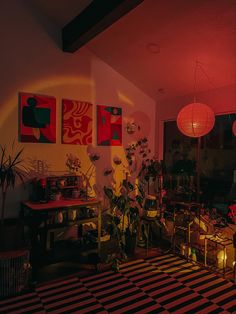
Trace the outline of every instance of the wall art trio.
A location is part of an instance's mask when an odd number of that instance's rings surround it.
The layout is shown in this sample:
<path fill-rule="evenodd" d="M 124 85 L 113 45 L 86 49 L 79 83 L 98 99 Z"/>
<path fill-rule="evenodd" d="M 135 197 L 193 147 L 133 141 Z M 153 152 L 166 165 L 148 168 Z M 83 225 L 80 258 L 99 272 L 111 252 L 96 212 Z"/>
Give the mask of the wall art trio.
<path fill-rule="evenodd" d="M 51 96 L 42 95 L 38 95 L 31 93 L 19 93 L 19 138 L 20 142 L 37 143 L 56 143 L 56 123 L 57 119 L 56 110 L 56 98 Z M 61 122 L 62 126 L 61 141 L 64 144 L 68 144 L 87 145 L 92 143 L 93 123 L 93 106 L 90 102 L 65 99 L 62 99 L 62 118 Z M 97 113 L 97 145 L 102 146 L 122 146 L 122 108 L 102 105 L 97 105 L 96 109 Z"/>

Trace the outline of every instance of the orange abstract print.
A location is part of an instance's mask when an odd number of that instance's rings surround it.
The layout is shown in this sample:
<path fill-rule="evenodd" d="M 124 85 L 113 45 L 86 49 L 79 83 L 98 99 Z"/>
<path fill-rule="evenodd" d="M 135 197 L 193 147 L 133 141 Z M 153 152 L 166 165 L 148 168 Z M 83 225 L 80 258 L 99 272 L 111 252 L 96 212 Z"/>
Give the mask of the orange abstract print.
<path fill-rule="evenodd" d="M 92 104 L 88 102 L 63 99 L 62 102 L 62 143 L 67 144 L 72 144 L 87 145 L 92 143 Z"/>

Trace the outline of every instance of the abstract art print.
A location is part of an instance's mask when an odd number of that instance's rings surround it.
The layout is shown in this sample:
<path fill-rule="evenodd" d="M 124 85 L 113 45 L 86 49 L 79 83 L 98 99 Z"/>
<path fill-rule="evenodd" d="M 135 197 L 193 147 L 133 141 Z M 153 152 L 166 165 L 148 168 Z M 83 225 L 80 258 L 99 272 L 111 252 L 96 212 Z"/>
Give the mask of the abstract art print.
<path fill-rule="evenodd" d="M 19 135 L 19 139 L 21 142 L 40 143 L 56 143 L 56 101 L 55 97 L 48 96 L 42 95 L 37 95 L 30 93 L 19 93 L 20 116 Z"/>
<path fill-rule="evenodd" d="M 98 105 L 97 108 L 97 144 L 101 146 L 121 146 L 122 144 L 122 108 L 107 106 L 102 105 Z"/>
<path fill-rule="evenodd" d="M 63 99 L 62 102 L 62 144 L 72 144 L 87 145 L 92 143 L 92 104 L 88 102 L 84 101 L 79 101 Z"/>

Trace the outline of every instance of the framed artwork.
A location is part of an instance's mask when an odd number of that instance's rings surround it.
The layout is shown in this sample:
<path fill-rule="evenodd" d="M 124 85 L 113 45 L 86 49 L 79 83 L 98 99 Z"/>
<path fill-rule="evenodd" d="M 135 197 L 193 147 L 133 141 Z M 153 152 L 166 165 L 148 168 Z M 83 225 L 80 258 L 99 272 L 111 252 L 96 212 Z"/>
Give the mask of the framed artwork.
<path fill-rule="evenodd" d="M 122 144 L 122 108 L 114 107 L 109 106 L 97 105 L 97 144 L 101 146 L 121 146 Z"/>
<path fill-rule="evenodd" d="M 92 104 L 88 102 L 63 99 L 62 102 L 62 143 L 67 144 L 72 144 L 87 145 L 92 143 Z"/>
<path fill-rule="evenodd" d="M 19 127 L 19 139 L 21 142 L 40 143 L 56 143 L 56 101 L 55 97 L 48 96 L 42 95 L 37 95 L 30 93 L 19 93 L 20 116 Z"/>

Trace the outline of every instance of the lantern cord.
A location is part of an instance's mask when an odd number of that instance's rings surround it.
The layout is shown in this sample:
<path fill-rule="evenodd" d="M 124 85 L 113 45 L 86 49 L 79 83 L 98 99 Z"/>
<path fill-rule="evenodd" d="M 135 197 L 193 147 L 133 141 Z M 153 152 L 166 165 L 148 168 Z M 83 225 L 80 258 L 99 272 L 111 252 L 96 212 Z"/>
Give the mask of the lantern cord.
<path fill-rule="evenodd" d="M 204 69 L 202 65 L 203 65 L 202 63 L 197 60 L 196 59 L 196 63 L 194 71 L 194 103 L 196 103 L 197 87 L 197 69 L 199 68 L 203 74 L 204 74 L 208 81 L 210 85 L 214 88 L 216 88 L 216 87 L 213 83 L 209 76 Z"/>
<path fill-rule="evenodd" d="M 201 142 L 201 138 L 199 135 L 198 139 L 197 148 L 197 163 L 196 167 L 197 165 L 196 179 L 197 187 L 196 191 L 197 191 L 196 195 L 197 199 L 197 202 L 199 202 L 200 194 L 200 173 L 201 169 L 200 160 L 200 152 Z"/>

